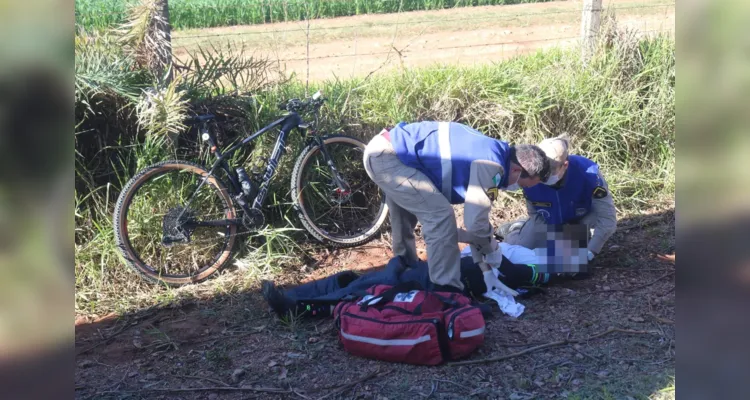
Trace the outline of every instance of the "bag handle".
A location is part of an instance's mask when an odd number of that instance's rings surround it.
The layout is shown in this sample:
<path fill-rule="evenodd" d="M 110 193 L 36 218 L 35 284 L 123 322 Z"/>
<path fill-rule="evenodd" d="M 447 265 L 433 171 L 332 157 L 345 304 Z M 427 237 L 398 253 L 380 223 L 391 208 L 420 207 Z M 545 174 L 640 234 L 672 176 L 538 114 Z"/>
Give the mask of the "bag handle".
<path fill-rule="evenodd" d="M 447 298 L 433 291 L 429 291 L 429 294 L 430 293 L 440 300 L 445 304 L 450 306 L 454 308 L 460 306 L 460 304 L 455 300 L 451 298 Z"/>
<path fill-rule="evenodd" d="M 366 312 L 368 307 L 375 302 L 383 302 L 383 304 L 390 302 L 392 302 L 397 294 L 405 291 L 418 290 L 425 290 L 422 286 L 418 281 L 406 281 L 398 284 L 394 286 L 382 293 L 378 296 L 370 299 L 363 303 L 360 307 L 361 311 Z"/>
<path fill-rule="evenodd" d="M 366 312 L 369 306 L 377 302 L 382 302 L 382 304 L 392 302 L 398 293 L 407 292 L 413 290 L 420 290 L 432 295 L 450 308 L 457 308 L 461 306 L 457 301 L 439 294 L 435 291 L 431 289 L 427 289 L 422 286 L 420 282 L 416 281 L 408 281 L 397 284 L 379 295 L 379 296 L 369 299 L 360 306 L 361 311 Z M 421 305 L 414 311 L 420 315 L 421 313 Z"/>

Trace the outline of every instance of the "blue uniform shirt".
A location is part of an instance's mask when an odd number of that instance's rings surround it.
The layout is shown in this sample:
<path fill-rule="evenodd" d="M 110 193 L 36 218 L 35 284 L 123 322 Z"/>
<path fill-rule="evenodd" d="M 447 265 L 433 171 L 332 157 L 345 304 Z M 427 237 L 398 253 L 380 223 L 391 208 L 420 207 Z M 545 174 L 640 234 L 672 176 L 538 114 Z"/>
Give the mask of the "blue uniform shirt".
<path fill-rule="evenodd" d="M 426 121 L 408 124 L 400 123 L 390 131 L 390 140 L 401 162 L 424 173 L 452 204 L 463 204 L 469 182 L 472 162 L 476 160 L 488 160 L 499 164 L 505 171 L 496 183 L 497 188 L 507 186 L 507 172 L 509 168 L 508 152 L 510 147 L 507 143 L 484 135 L 468 126 L 453 122 L 449 123 L 449 132 L 441 132 L 437 121 Z"/>
<path fill-rule="evenodd" d="M 592 199 L 598 187 L 604 186 L 598 174 L 599 170 L 598 164 L 582 156 L 570 155 L 568 159 L 569 163 L 562 185 L 558 188 L 540 183 L 532 187 L 523 189 L 524 196 L 539 214 L 543 217 L 547 224 L 554 225 L 570 223 L 574 223 L 591 211 Z"/>

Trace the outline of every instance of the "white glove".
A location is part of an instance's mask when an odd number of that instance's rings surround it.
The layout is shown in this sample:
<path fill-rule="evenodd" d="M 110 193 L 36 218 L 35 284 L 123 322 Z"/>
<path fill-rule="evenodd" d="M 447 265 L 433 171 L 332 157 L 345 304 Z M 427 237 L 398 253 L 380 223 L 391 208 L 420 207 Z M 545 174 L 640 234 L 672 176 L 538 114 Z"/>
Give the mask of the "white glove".
<path fill-rule="evenodd" d="M 494 290 L 498 290 L 503 293 L 516 297 L 518 293 L 505 285 L 498 280 L 491 268 L 490 270 L 483 273 L 484 281 L 487 288 L 487 292 L 491 292 Z"/>

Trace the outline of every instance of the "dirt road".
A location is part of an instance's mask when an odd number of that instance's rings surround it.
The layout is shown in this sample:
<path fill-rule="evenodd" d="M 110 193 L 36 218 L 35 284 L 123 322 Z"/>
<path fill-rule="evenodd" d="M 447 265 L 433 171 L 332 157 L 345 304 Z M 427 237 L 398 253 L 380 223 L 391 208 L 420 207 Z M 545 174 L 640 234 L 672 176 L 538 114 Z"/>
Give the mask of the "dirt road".
<path fill-rule="evenodd" d="M 231 43 L 245 46 L 251 53 L 278 61 L 281 68 L 304 79 L 309 69 L 309 79 L 317 80 L 366 76 L 374 71 L 386 71 L 401 67 L 414 67 L 435 64 L 471 65 L 495 62 L 514 56 L 554 46 L 566 46 L 576 43 L 580 35 L 581 1 L 562 1 L 558 2 L 464 8 L 446 10 L 380 15 L 368 15 L 311 21 L 309 33 L 305 23 L 281 23 L 258 26 L 241 26 L 182 31 L 176 32 L 173 39 L 176 57 L 180 59 L 200 45 Z M 618 26 L 636 29 L 642 34 L 654 34 L 658 32 L 674 32 L 675 20 L 674 3 L 667 0 L 611 0 L 603 2 L 605 9 L 615 9 Z"/>

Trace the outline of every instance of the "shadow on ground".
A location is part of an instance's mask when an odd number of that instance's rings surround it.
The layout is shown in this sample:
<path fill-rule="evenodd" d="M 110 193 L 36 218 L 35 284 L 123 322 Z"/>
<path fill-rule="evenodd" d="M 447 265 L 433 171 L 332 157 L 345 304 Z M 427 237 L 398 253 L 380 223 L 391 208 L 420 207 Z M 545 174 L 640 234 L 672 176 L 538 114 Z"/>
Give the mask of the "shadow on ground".
<path fill-rule="evenodd" d="M 674 298 L 674 263 L 656 256 L 674 253 L 674 211 L 659 214 L 620 220 L 618 229 L 592 267 L 594 273 L 591 279 L 565 282 L 548 288 L 545 293 L 523 301 L 527 310 L 516 320 L 497 312 L 488 322 L 485 345 L 468 359 L 475 360 L 507 355 L 542 344 L 569 339 L 581 342 L 551 347 L 496 362 L 428 367 L 394 364 L 352 357 L 341 348 L 331 319 L 281 321 L 267 312 L 266 304 L 257 289 L 237 295 L 221 295 L 168 308 L 142 310 L 135 313 L 76 326 L 76 397 L 104 399 L 249 399 L 317 399 L 512 398 L 646 398 L 673 384 L 675 365 Z M 589 341 L 584 339 L 612 328 L 635 331 L 640 333 L 615 332 Z M 356 250 L 345 259 L 357 261 Z"/>

